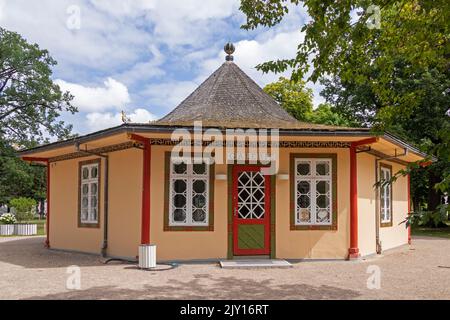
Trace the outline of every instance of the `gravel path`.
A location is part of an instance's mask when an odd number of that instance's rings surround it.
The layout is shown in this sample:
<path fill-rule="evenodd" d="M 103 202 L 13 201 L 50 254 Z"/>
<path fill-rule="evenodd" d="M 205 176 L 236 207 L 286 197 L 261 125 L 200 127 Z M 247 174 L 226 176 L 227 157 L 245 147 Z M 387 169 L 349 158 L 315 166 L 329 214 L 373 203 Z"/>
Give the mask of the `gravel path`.
<path fill-rule="evenodd" d="M 450 299 L 450 240 L 434 238 L 415 238 L 411 247 L 406 246 L 386 253 L 382 256 L 358 262 L 339 261 L 298 263 L 291 269 L 225 270 L 221 269 L 215 264 L 185 264 L 173 270 L 161 272 L 145 272 L 137 270 L 134 266 L 121 264 L 103 265 L 100 258 L 96 256 L 49 251 L 43 248 L 43 238 L 0 238 L 0 299 Z M 78 265 L 81 269 L 81 290 L 66 290 L 67 266 Z M 367 281 L 370 275 L 367 271 L 369 266 L 377 266 L 381 272 L 381 289 L 367 289 Z"/>

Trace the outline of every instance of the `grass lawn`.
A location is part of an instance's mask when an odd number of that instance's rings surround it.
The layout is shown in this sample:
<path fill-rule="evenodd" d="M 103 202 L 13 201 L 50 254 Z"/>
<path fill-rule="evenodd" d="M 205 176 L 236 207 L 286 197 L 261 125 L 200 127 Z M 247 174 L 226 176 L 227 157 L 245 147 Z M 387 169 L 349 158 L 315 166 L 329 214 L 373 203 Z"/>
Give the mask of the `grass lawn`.
<path fill-rule="evenodd" d="M 446 238 L 450 239 L 450 227 L 448 228 L 439 228 L 435 229 L 433 228 L 413 227 L 412 230 L 412 235 L 415 236 L 424 236 L 437 237 Z M 450 226 L 450 221 L 446 223 Z"/>
<path fill-rule="evenodd" d="M 26 223 L 35 224 L 37 224 L 37 236 L 42 236 L 46 234 L 46 220 L 44 219 L 42 220 L 31 220 Z M 20 237 L 16 235 L 12 236 L 0 236 L 1 237 Z"/>

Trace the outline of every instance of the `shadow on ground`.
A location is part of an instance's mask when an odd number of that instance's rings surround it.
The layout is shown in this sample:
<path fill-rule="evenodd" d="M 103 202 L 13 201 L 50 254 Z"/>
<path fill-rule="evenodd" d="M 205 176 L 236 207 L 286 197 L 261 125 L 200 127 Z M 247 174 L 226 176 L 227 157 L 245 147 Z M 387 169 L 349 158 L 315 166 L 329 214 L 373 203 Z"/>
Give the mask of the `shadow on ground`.
<path fill-rule="evenodd" d="M 26 268 L 51 268 L 66 267 L 75 264 L 81 266 L 93 266 L 102 265 L 99 256 L 57 251 L 46 249 L 44 245 L 45 237 L 34 237 L 30 238 L 17 239 L 0 242 L 0 262 L 16 265 Z"/>
<path fill-rule="evenodd" d="M 143 289 L 137 290 L 119 288 L 114 286 L 109 286 L 95 287 L 84 290 L 67 292 L 42 296 L 35 296 L 27 299 L 32 300 L 40 299 L 47 300 L 63 300 L 67 299 L 74 300 L 84 300 L 107 299 L 116 300 L 139 299 L 180 299 L 184 300 L 211 299 L 287 299 L 354 299 L 360 296 L 360 292 L 325 285 L 319 286 L 313 286 L 305 284 L 273 285 L 271 280 L 257 281 L 249 279 L 241 279 L 233 277 L 220 277 L 214 278 L 209 275 L 197 275 L 196 279 L 186 282 L 175 280 L 170 280 L 171 285 L 161 286 L 156 286 L 146 285 Z"/>

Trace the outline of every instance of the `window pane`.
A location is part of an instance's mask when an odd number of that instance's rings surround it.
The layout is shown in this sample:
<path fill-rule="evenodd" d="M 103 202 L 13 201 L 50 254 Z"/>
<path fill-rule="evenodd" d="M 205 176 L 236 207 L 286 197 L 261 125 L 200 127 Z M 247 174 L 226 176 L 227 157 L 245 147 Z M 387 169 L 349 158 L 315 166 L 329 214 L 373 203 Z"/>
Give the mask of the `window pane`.
<path fill-rule="evenodd" d="M 319 194 L 328 194 L 328 193 L 330 190 L 330 185 L 328 181 L 321 181 L 317 182 L 317 189 L 316 189 Z"/>
<path fill-rule="evenodd" d="M 196 174 L 201 175 L 206 174 L 206 164 L 202 163 L 204 164 L 194 164 L 193 167 L 193 173 Z"/>
<path fill-rule="evenodd" d="M 186 198 L 185 196 L 181 194 L 178 194 L 174 196 L 173 202 L 173 206 L 176 208 L 184 208 L 186 205 Z"/>
<path fill-rule="evenodd" d="M 183 163 L 179 163 L 181 164 L 174 164 L 173 167 L 174 173 L 179 174 L 186 174 L 187 172 L 187 165 Z"/>
<path fill-rule="evenodd" d="M 91 199 L 91 206 L 92 208 L 96 208 L 98 203 L 97 200 L 97 196 L 92 196 Z"/>
<path fill-rule="evenodd" d="M 95 207 L 92 211 L 91 223 L 92 222 L 97 222 L 97 210 Z"/>
<path fill-rule="evenodd" d="M 93 168 L 92 166 L 91 173 L 91 178 L 95 179 L 96 178 L 98 177 L 98 168 L 99 167 L 95 166 Z"/>
<path fill-rule="evenodd" d="M 201 222 L 205 222 L 206 220 L 206 212 L 204 210 L 198 209 L 193 212 L 193 221 L 198 223 Z"/>
<path fill-rule="evenodd" d="M 98 190 L 98 186 L 97 183 L 92 183 L 91 186 L 91 193 L 92 195 L 96 195 Z"/>
<path fill-rule="evenodd" d="M 319 209 L 317 213 L 317 217 L 316 221 L 319 223 L 327 223 L 331 221 L 330 218 L 330 211 L 327 209 Z"/>
<path fill-rule="evenodd" d="M 89 169 L 86 167 L 85 166 L 82 170 L 82 175 L 83 179 L 89 179 Z"/>
<path fill-rule="evenodd" d="M 255 172 L 250 176 L 253 178 L 252 185 L 253 186 L 255 187 L 258 186 L 264 187 L 264 184 L 265 180 L 263 175 L 259 172 Z"/>
<path fill-rule="evenodd" d="M 87 208 L 89 203 L 87 195 L 86 197 L 83 197 L 82 200 L 82 206 L 83 208 Z"/>
<path fill-rule="evenodd" d="M 86 194 L 87 196 L 89 192 L 89 188 L 88 184 L 84 184 L 82 187 L 82 193 L 85 197 Z"/>
<path fill-rule="evenodd" d="M 202 195 L 197 195 L 193 197 L 192 203 L 194 208 L 204 208 L 206 204 L 206 198 Z"/>
<path fill-rule="evenodd" d="M 185 181 L 183 180 L 175 180 L 173 184 L 173 188 L 176 193 L 182 193 L 186 192 L 186 188 L 187 186 Z"/>
<path fill-rule="evenodd" d="M 322 208 L 327 208 L 329 205 L 330 204 L 328 196 L 324 195 L 321 195 L 317 197 L 317 199 L 316 203 L 317 207 Z"/>
<path fill-rule="evenodd" d="M 308 194 L 310 191 L 310 182 L 306 181 L 299 181 L 298 184 L 298 192 L 302 194 Z"/>
<path fill-rule="evenodd" d="M 259 204 L 257 205 L 253 205 L 253 219 L 263 219 L 265 215 L 264 204 L 259 205 Z"/>
<path fill-rule="evenodd" d="M 306 208 L 302 208 L 301 210 L 300 208 L 298 219 L 300 223 L 310 223 L 311 221 L 311 213 L 310 209 Z"/>
<path fill-rule="evenodd" d="M 310 197 L 306 195 L 302 195 L 299 197 L 298 204 L 300 208 L 309 208 L 310 206 Z"/>
<path fill-rule="evenodd" d="M 206 190 L 206 182 L 202 180 L 198 180 L 193 183 L 193 189 L 194 193 L 203 194 Z"/>
<path fill-rule="evenodd" d="M 88 219 L 88 211 L 87 209 L 83 209 L 81 213 L 81 220 L 83 221 L 87 221 Z"/>
<path fill-rule="evenodd" d="M 310 163 L 308 162 L 300 162 L 297 166 L 297 174 L 301 176 L 305 176 L 310 175 Z"/>
<path fill-rule="evenodd" d="M 186 222 L 186 212 L 182 209 L 175 209 L 173 215 L 173 220 L 178 223 L 181 223 Z"/>
<path fill-rule="evenodd" d="M 324 162 L 325 161 L 319 161 L 321 162 L 317 162 L 316 167 L 316 174 L 322 176 L 326 176 L 330 175 L 330 166 L 328 161 Z"/>

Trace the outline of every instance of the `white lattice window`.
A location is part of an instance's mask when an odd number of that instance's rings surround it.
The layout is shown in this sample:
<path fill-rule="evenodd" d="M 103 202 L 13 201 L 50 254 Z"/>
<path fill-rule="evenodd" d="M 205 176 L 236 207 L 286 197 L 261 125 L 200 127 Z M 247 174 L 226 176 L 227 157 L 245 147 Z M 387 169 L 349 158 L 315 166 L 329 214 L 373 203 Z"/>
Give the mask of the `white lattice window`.
<path fill-rule="evenodd" d="M 327 226 L 332 225 L 332 182 L 332 159 L 303 159 L 295 159 L 295 181 L 296 217 L 295 221 L 296 225 L 303 226 L 320 225 Z"/>
<path fill-rule="evenodd" d="M 238 181 L 238 215 L 240 219 L 264 219 L 266 214 L 265 209 L 265 179 L 261 172 L 244 171 L 239 174 Z"/>
<path fill-rule="evenodd" d="M 170 193 L 169 206 L 170 210 L 169 221 L 169 226 L 207 226 L 209 222 L 209 166 L 206 162 L 198 163 L 188 164 L 171 161 L 170 182 Z"/>
<path fill-rule="evenodd" d="M 381 220 L 381 224 L 388 224 L 392 222 L 392 184 L 383 184 L 381 188 L 380 200 Z M 381 173 L 381 181 L 389 181 L 392 177 L 392 172 L 390 167 L 382 166 L 380 171 Z"/>
<path fill-rule="evenodd" d="M 99 198 L 99 163 L 92 163 L 90 164 L 82 165 L 80 171 L 80 215 L 80 222 L 83 224 L 98 224 Z"/>

